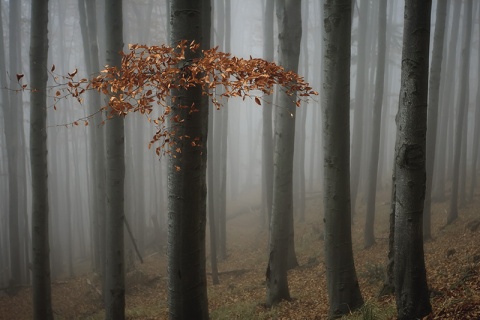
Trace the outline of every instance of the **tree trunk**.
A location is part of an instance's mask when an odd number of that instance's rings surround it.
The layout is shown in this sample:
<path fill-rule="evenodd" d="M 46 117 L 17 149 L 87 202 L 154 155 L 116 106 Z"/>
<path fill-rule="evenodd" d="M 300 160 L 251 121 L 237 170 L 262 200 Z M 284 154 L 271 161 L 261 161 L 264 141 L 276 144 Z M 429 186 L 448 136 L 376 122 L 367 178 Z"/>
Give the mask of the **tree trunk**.
<path fill-rule="evenodd" d="M 439 95 L 441 71 L 443 56 L 443 51 L 446 20 L 447 4 L 447 0 L 439 0 L 437 7 L 433 47 L 432 54 L 432 59 L 430 71 L 429 95 L 428 108 L 426 156 L 426 187 L 423 222 L 423 236 L 424 240 L 431 238 L 431 196 L 433 171 L 435 160 L 436 139 L 438 116 Z"/>
<path fill-rule="evenodd" d="M 98 112 L 101 105 L 101 96 L 98 92 L 88 91 L 88 113 L 93 116 L 91 125 L 88 127 L 89 133 L 89 172 L 92 188 L 90 203 L 91 229 L 93 268 L 102 278 L 102 290 L 105 270 L 105 214 L 106 210 L 105 195 L 105 155 L 104 126 L 101 125 L 102 120 L 102 113 Z M 97 37 L 97 26 L 94 0 L 79 0 L 80 23 L 82 32 L 82 38 L 84 42 L 84 52 L 88 75 L 96 73 L 100 70 Z"/>
<path fill-rule="evenodd" d="M 172 153 L 169 157 L 168 172 L 168 194 L 169 199 L 168 210 L 168 267 L 169 315 L 170 319 L 208 319 L 208 310 L 205 265 L 206 192 L 206 149 L 208 124 L 208 109 L 204 104 L 201 87 L 196 86 L 188 89 L 175 89 L 171 91 L 171 96 L 176 98 L 172 103 L 171 119 L 178 116 L 184 122 L 174 122 L 174 135 L 172 139 Z M 193 0 L 171 0 L 171 42 L 174 46 L 181 40 L 201 42 L 203 25 L 202 21 L 203 13 L 202 2 Z M 197 58 L 202 54 L 198 50 L 194 52 L 187 49 L 185 53 L 185 60 Z M 195 145 L 191 144 L 191 139 L 199 139 Z M 191 108 L 195 108 L 198 112 L 189 113 Z M 175 152 L 178 147 L 182 153 Z"/>
<path fill-rule="evenodd" d="M 464 39 L 461 63 L 460 85 L 457 120 L 455 135 L 455 147 L 453 169 L 453 174 L 452 193 L 449 213 L 447 219 L 447 224 L 450 224 L 458 218 L 458 202 L 460 166 L 460 161 L 462 142 L 463 130 L 466 130 L 465 116 L 468 106 L 468 92 L 471 43 L 472 23 L 472 1 L 468 0 L 464 5 L 464 16 L 465 20 L 464 29 Z"/>
<path fill-rule="evenodd" d="M 370 4 L 368 0 L 362 0 L 361 3 L 359 15 L 359 30 L 357 62 L 357 68 L 355 94 L 355 102 L 354 117 L 352 141 L 351 145 L 352 151 L 351 158 L 351 197 L 352 215 L 355 215 L 355 207 L 360 177 L 362 155 L 363 131 L 363 119 L 365 99 L 366 70 L 368 65 L 366 56 L 367 40 L 367 27 Z"/>
<path fill-rule="evenodd" d="M 274 148 L 273 197 L 269 255 L 269 260 L 266 273 L 267 295 L 266 302 L 268 306 L 277 305 L 281 300 L 290 299 L 287 277 L 287 270 L 292 252 L 288 242 L 293 243 L 292 235 L 293 231 L 293 165 L 296 103 L 296 95 L 289 96 L 282 92 L 279 95 L 278 105 L 275 109 L 275 144 Z M 283 0 L 277 2 L 276 12 L 279 25 L 279 63 L 288 71 L 298 72 L 298 68 L 302 30 L 301 19 L 301 2 L 294 0 Z"/>
<path fill-rule="evenodd" d="M 272 112 L 273 94 L 263 97 L 264 101 L 262 109 L 262 123 L 263 121 L 262 131 L 262 191 L 264 195 L 265 206 L 264 207 L 266 217 L 262 220 L 270 224 L 272 208 L 273 178 L 273 161 Z M 273 61 L 274 57 L 274 10 L 275 0 L 266 0 L 264 16 L 263 45 L 263 58 L 268 61 Z"/>
<path fill-rule="evenodd" d="M 212 281 L 214 285 L 219 284 L 218 268 L 217 263 L 217 250 L 216 229 L 214 203 L 214 184 L 213 139 L 213 117 L 214 111 L 208 113 L 208 130 L 209 134 L 207 140 L 207 185 L 208 217 L 210 241 L 210 249 Z M 211 46 L 211 0 L 202 0 L 203 12 L 204 30 L 202 30 L 203 36 L 202 49 L 207 51 Z M 204 99 L 204 105 L 208 106 L 209 110 L 213 108 L 213 106 L 209 98 L 205 94 Z"/>
<path fill-rule="evenodd" d="M 125 277 L 124 254 L 124 190 L 125 168 L 125 150 L 124 117 L 117 115 L 113 115 L 106 125 L 106 192 L 107 200 L 106 223 L 106 259 L 105 288 L 104 292 L 106 319 L 121 320 L 125 318 Z M 119 53 L 123 48 L 123 30 L 122 3 L 114 0 L 106 0 L 105 5 L 106 46 L 106 61 L 109 66 L 120 66 L 122 57 Z"/>
<path fill-rule="evenodd" d="M 308 109 L 306 103 L 297 111 L 296 123 L 295 142 L 294 165 L 296 172 L 294 172 L 294 182 L 296 187 L 294 187 L 294 210 L 296 215 L 298 215 L 298 221 L 305 222 L 306 206 L 306 198 L 305 159 L 307 116 Z M 303 43 L 303 77 L 308 80 L 309 74 L 309 70 L 308 41 L 304 40 Z M 303 7 L 302 11 L 308 14 L 309 8 L 309 2 L 302 2 Z M 308 15 L 302 22 L 302 27 L 304 30 L 308 30 Z"/>
<path fill-rule="evenodd" d="M 225 101 L 224 108 L 220 110 L 219 119 L 221 126 L 220 132 L 214 133 L 219 135 L 220 139 L 220 143 L 218 144 L 219 152 L 217 153 L 219 162 L 218 165 L 219 171 L 218 188 L 217 192 L 218 196 L 218 221 L 218 251 L 220 259 L 225 260 L 227 256 L 226 211 L 227 211 L 226 203 L 227 173 L 228 123 L 228 114 L 229 110 L 228 105 L 228 101 Z M 224 24 L 224 30 L 221 34 L 225 52 L 230 52 L 231 22 L 231 10 L 230 1 L 225 1 L 221 8 L 224 9 L 220 12 L 223 26 Z"/>
<path fill-rule="evenodd" d="M 455 90 L 455 85 L 447 85 L 445 90 L 443 91 L 441 100 L 443 107 L 440 126 L 443 130 L 439 130 L 436 144 L 444 147 L 438 149 L 438 153 L 436 159 L 438 162 L 435 187 L 434 191 L 434 198 L 440 201 L 445 199 L 446 172 L 447 160 L 447 136 L 452 134 L 451 130 L 448 130 L 449 124 L 449 118 L 451 118 L 451 111 L 454 104 Z M 455 79 L 456 67 L 457 43 L 459 36 L 459 31 L 460 11 L 462 3 L 459 1 L 455 1 L 451 3 L 454 7 L 454 10 L 452 18 L 452 27 L 449 39 L 449 45 L 447 59 L 447 66 L 445 76 L 446 79 Z"/>
<path fill-rule="evenodd" d="M 53 315 L 51 303 L 51 296 L 48 219 L 49 212 L 48 195 L 47 136 L 46 124 L 47 112 L 47 103 L 46 99 L 47 81 L 48 27 L 48 0 L 34 0 L 32 3 L 30 55 L 31 96 L 30 131 L 31 170 L 32 178 L 32 252 L 33 258 L 32 263 L 33 285 L 32 291 L 33 295 L 33 314 L 35 320 L 53 319 Z"/>
<path fill-rule="evenodd" d="M 469 192 L 469 200 L 473 201 L 474 197 L 474 193 L 476 185 L 477 175 L 477 162 L 480 143 L 480 80 L 477 85 L 477 89 L 475 112 L 474 129 L 473 142 L 472 159 L 471 178 Z M 477 61 L 478 65 L 477 74 L 480 74 L 480 63 Z M 479 59 L 480 61 L 480 54 Z"/>
<path fill-rule="evenodd" d="M 17 187 L 18 199 L 27 199 L 27 176 L 26 171 L 27 167 L 26 160 L 26 140 L 24 126 L 24 121 L 23 102 L 22 95 L 10 89 L 9 96 L 11 121 L 14 125 L 13 129 L 16 131 L 13 135 L 14 140 L 12 142 L 14 151 L 16 169 L 15 176 Z M 21 5 L 20 1 L 14 0 L 9 0 L 9 57 L 10 87 L 14 88 L 18 85 L 14 75 L 21 72 L 23 70 L 21 54 L 22 50 L 21 13 Z M 27 201 L 22 201 L 18 200 L 17 205 L 18 214 L 19 234 L 26 234 L 26 238 L 20 237 L 19 247 L 25 249 L 20 251 L 20 263 L 19 268 L 21 272 L 20 282 L 29 283 L 30 271 L 28 266 L 28 262 L 30 253 L 29 247 L 28 236 L 30 232 L 28 229 L 28 216 Z"/>
<path fill-rule="evenodd" d="M 374 232 L 375 208 L 376 190 L 379 156 L 381 119 L 382 107 L 384 89 L 385 67 L 386 45 L 386 30 L 387 0 L 379 2 L 378 45 L 378 57 L 376 73 L 376 80 L 374 104 L 373 108 L 372 131 L 372 137 L 370 158 L 368 171 L 367 206 L 364 239 L 364 247 L 368 248 L 375 243 Z"/>
<path fill-rule="evenodd" d="M 360 292 L 353 259 L 351 231 L 350 178 L 350 122 L 349 118 L 350 104 L 350 84 L 351 0 L 324 0 L 324 29 L 323 33 L 324 49 L 323 115 L 324 149 L 324 194 L 325 250 L 327 277 L 327 287 L 329 298 L 329 317 L 337 317 L 347 314 L 363 305 L 363 299 Z"/>
<path fill-rule="evenodd" d="M 17 131 L 15 127 L 16 123 L 12 115 L 11 109 L 15 109 L 10 104 L 9 94 L 4 91 L 1 95 L 5 139 L 6 149 L 6 156 L 8 163 L 7 167 L 8 177 L 8 236 L 10 271 L 9 285 L 14 286 L 20 284 L 21 278 L 21 257 L 19 221 L 19 199 L 17 175 L 17 152 L 15 144 L 18 138 Z M 0 88 L 8 87 L 6 75 L 7 75 L 5 52 L 5 44 L 3 30 L 3 24 L 0 24 Z M 0 4 L 0 17 L 2 14 Z"/>
<path fill-rule="evenodd" d="M 431 312 L 426 276 L 422 236 L 422 217 L 425 193 L 426 173 L 425 164 L 427 112 L 430 21 L 431 1 L 423 1 L 407 0 L 405 6 L 401 85 L 399 108 L 397 116 L 397 140 L 395 154 L 395 188 L 396 192 L 395 205 L 395 235 L 394 274 L 398 319 L 411 319 L 422 318 Z"/>

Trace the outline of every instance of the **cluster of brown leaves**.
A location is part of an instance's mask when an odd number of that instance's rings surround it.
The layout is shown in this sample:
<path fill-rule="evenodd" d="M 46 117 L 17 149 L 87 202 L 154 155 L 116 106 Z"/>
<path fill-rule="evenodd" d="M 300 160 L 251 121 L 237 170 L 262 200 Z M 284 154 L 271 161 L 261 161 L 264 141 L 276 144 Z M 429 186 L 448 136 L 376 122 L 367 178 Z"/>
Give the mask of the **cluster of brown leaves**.
<path fill-rule="evenodd" d="M 301 100 L 317 94 L 302 77 L 275 64 L 259 58 L 242 59 L 220 51 L 216 48 L 201 51 L 200 58 L 186 60 L 186 51 L 195 52 L 199 50 L 199 43 L 182 41 L 175 47 L 165 46 L 150 46 L 135 44 L 129 45 L 130 52 L 122 54 L 121 67 L 108 66 L 97 76 L 89 80 L 85 79 L 75 80 L 77 69 L 64 78 L 68 83 L 55 92 L 55 100 L 70 96 L 76 98 L 80 103 L 84 102 L 81 97 L 87 90 L 95 90 L 110 97 L 108 105 L 101 109 L 108 111 L 108 118 L 117 115 L 125 116 L 130 113 L 137 112 L 146 115 L 148 120 L 155 123 L 158 129 L 150 144 L 163 140 L 163 146 L 167 143 L 172 133 L 166 128 L 166 118 L 171 112 L 170 102 L 175 101 L 175 97 L 170 95 L 172 89 L 187 89 L 200 86 L 203 90 L 203 94 L 208 96 L 217 109 L 221 107 L 221 101 L 232 97 L 253 98 L 257 104 L 261 105 L 261 98 L 254 93 L 272 94 L 274 85 L 280 85 L 299 107 Z M 160 116 L 154 119 L 148 117 L 156 106 L 161 108 Z M 177 116 L 169 120 L 175 123 L 184 121 Z M 197 111 L 197 106 L 183 106 L 193 112 Z M 217 88 L 222 88 L 221 93 L 217 95 Z M 293 98 L 295 93 L 299 98 Z"/>

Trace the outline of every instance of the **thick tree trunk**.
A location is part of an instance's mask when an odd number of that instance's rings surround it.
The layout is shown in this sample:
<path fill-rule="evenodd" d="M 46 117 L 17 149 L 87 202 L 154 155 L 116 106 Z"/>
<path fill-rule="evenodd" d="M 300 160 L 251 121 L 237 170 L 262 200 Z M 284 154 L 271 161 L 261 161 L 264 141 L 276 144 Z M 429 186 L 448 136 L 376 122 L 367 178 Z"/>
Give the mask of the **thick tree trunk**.
<path fill-rule="evenodd" d="M 386 30 L 387 0 L 379 2 L 378 45 L 378 57 L 376 73 L 376 80 L 374 104 L 373 108 L 372 131 L 372 137 L 370 157 L 368 172 L 367 205 L 364 239 L 364 247 L 367 248 L 371 246 L 375 243 L 374 232 L 375 208 L 376 190 L 379 155 L 381 118 L 384 87 L 385 69 L 386 43 Z"/>
<path fill-rule="evenodd" d="M 349 118 L 350 104 L 350 84 L 351 0 L 324 0 L 324 29 L 323 33 L 325 52 L 324 53 L 323 112 L 324 126 L 324 193 L 325 251 L 327 275 L 327 286 L 330 307 L 329 311 L 330 317 L 338 317 L 358 308 L 364 303 L 360 291 L 353 259 L 351 229 L 350 180 L 350 122 Z"/>
<path fill-rule="evenodd" d="M 466 130 L 465 116 L 468 108 L 468 85 L 470 60 L 472 23 L 472 1 L 468 0 L 464 5 L 464 16 L 465 20 L 464 25 L 464 40 L 461 64 L 460 85 L 457 120 L 455 131 L 455 147 L 453 167 L 453 178 L 450 208 L 447 219 L 447 224 L 450 224 L 458 218 L 458 202 L 459 186 L 460 164 L 461 151 L 462 145 L 463 131 Z"/>
<path fill-rule="evenodd" d="M 172 97 L 176 98 L 172 103 L 171 120 L 177 115 L 184 122 L 172 122 L 174 132 L 172 154 L 169 158 L 168 171 L 168 194 L 169 199 L 168 218 L 168 267 L 169 315 L 170 319 L 208 319 L 208 310 L 205 265 L 206 192 L 206 151 L 208 123 L 208 109 L 204 104 L 202 97 L 202 89 L 198 86 L 185 90 L 176 89 L 171 91 Z M 203 25 L 202 21 L 203 13 L 202 2 L 193 0 L 171 0 L 171 42 L 174 46 L 181 40 L 201 42 Z M 194 52 L 185 50 L 185 60 L 197 58 L 201 55 L 198 50 Z M 189 114 L 190 108 L 195 108 L 199 112 L 193 112 Z M 198 139 L 197 143 L 193 145 L 190 139 Z M 180 149 L 181 153 L 175 152 L 176 147 Z"/>
<path fill-rule="evenodd" d="M 106 224 L 106 259 L 105 288 L 104 292 L 106 319 L 121 320 L 125 318 L 125 276 L 124 253 L 124 191 L 125 169 L 125 147 L 124 120 L 122 116 L 115 115 L 108 122 L 106 126 L 106 191 L 107 201 Z M 121 57 L 119 52 L 123 50 L 123 16 L 122 3 L 115 0 L 106 0 L 105 5 L 106 47 L 106 61 L 109 66 L 121 66 Z"/>
<path fill-rule="evenodd" d="M 279 95 L 278 105 L 275 109 L 275 134 L 273 185 L 273 197 L 269 255 L 269 260 L 266 273 L 267 295 L 266 304 L 270 306 L 277 304 L 282 300 L 290 298 L 288 287 L 287 272 L 292 256 L 296 260 L 293 249 L 289 244 L 293 244 L 293 165 L 296 103 L 296 95 L 289 96 L 282 92 Z M 285 70 L 297 72 L 298 68 L 302 30 L 301 19 L 301 2 L 294 0 L 277 1 L 277 16 L 279 24 L 279 64 L 283 66 Z"/>
<path fill-rule="evenodd" d="M 447 6 L 447 0 L 439 0 L 437 7 L 435 29 L 430 72 L 428 111 L 427 129 L 426 162 L 426 187 L 423 222 L 423 236 L 424 240 L 431 238 L 431 196 L 433 171 L 435 160 L 436 139 L 438 116 L 439 95 L 441 70 L 443 57 L 443 53 Z"/>
<path fill-rule="evenodd" d="M 33 0 L 32 5 L 30 55 L 31 97 L 30 130 L 31 171 L 32 175 L 32 239 L 33 307 L 33 313 L 34 319 L 43 320 L 53 319 L 51 300 L 49 233 L 48 224 L 49 207 L 48 198 L 48 177 L 47 154 L 47 132 L 46 128 L 47 108 L 46 93 L 47 79 L 48 27 L 48 0 Z"/>
<path fill-rule="evenodd" d="M 405 6 L 401 85 L 399 108 L 397 116 L 397 140 L 395 154 L 395 172 L 396 176 L 395 185 L 396 194 L 395 203 L 395 237 L 394 272 L 398 319 L 411 319 L 422 318 L 431 312 L 426 276 L 422 236 L 422 225 L 426 178 L 425 161 L 427 113 L 430 22 L 431 1 L 423 1 L 407 0 Z"/>

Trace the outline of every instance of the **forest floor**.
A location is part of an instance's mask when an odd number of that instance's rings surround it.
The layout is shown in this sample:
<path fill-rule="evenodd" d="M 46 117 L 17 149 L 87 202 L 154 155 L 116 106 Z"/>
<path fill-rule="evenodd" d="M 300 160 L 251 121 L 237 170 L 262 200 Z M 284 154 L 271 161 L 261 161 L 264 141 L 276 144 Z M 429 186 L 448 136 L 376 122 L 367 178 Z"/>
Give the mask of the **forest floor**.
<path fill-rule="evenodd" d="M 259 228 L 259 212 L 249 211 L 228 221 L 228 259 L 219 263 L 220 285 L 213 286 L 208 274 L 208 294 L 211 319 L 323 319 L 327 317 L 328 307 L 323 250 L 321 215 L 321 199 L 308 199 L 306 222 L 296 224 L 296 250 L 300 267 L 289 271 L 289 285 L 292 298 L 271 309 L 264 308 L 267 232 Z M 425 243 L 425 251 L 428 281 L 431 292 L 432 314 L 425 319 L 480 319 L 480 226 L 474 222 L 480 222 L 480 202 L 478 198 L 460 210 L 460 217 L 453 225 L 445 226 L 448 203 L 437 203 L 433 205 L 432 229 L 433 239 Z M 363 236 L 364 206 L 358 206 L 353 229 L 355 263 L 362 293 L 366 302 L 363 308 L 344 319 L 395 319 L 396 313 L 394 297 L 376 298 L 383 283 L 388 247 L 388 195 L 386 191 L 377 207 L 376 232 L 376 245 L 368 249 L 363 249 Z M 134 270 L 127 273 L 126 280 L 127 285 L 126 312 L 128 319 L 167 319 L 166 284 L 166 255 L 162 252 L 147 256 L 144 264 L 137 264 Z M 53 308 L 56 319 L 103 319 L 102 303 L 98 293 L 98 282 L 93 274 L 85 274 L 74 278 L 57 281 L 52 284 Z M 0 292 L 0 319 L 16 320 L 31 319 L 31 288 L 23 288 L 13 297 Z"/>

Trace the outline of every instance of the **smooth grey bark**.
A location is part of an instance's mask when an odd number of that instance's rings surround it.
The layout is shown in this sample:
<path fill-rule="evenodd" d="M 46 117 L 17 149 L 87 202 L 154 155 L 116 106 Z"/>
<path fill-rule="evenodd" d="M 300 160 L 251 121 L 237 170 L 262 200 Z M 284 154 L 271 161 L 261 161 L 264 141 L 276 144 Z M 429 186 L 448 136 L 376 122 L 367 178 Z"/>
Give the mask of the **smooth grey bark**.
<path fill-rule="evenodd" d="M 169 319 L 208 319 L 208 310 L 205 263 L 206 191 L 206 171 L 208 116 L 208 108 L 204 104 L 201 87 L 196 86 L 188 89 L 173 89 L 170 94 L 176 99 L 172 101 L 171 119 L 176 116 L 185 121 L 171 123 L 174 134 L 171 141 L 174 145 L 172 149 L 173 154 L 169 156 L 168 171 L 168 290 Z M 172 45 L 176 45 L 180 40 L 202 42 L 202 25 L 203 10 L 201 1 L 191 0 L 171 0 L 171 29 L 170 40 Z M 188 50 L 184 51 L 186 60 L 200 57 L 201 52 Z M 196 108 L 198 112 L 189 113 L 191 107 Z M 190 140 L 198 138 L 197 144 L 193 145 Z M 181 153 L 174 152 L 175 148 L 180 148 Z M 182 138 L 188 135 L 189 139 Z"/>
<path fill-rule="evenodd" d="M 104 286 L 103 282 L 105 270 L 105 221 L 106 217 L 105 172 L 105 149 L 104 126 L 100 124 L 103 120 L 102 113 L 97 111 L 101 108 L 101 97 L 99 93 L 92 91 L 87 92 L 88 102 L 88 113 L 93 116 L 91 120 L 91 124 L 88 128 L 89 133 L 88 137 L 89 157 L 89 174 L 92 187 L 90 205 L 91 227 L 90 229 L 92 242 L 93 270 L 97 272 L 102 278 L 102 289 Z M 88 74 L 92 75 L 100 71 L 99 56 L 99 52 L 97 40 L 97 28 L 95 0 L 79 0 L 80 24 L 83 43 L 85 60 Z"/>
<path fill-rule="evenodd" d="M 382 107 L 384 88 L 386 47 L 386 32 L 387 0 L 379 2 L 378 25 L 378 58 L 376 72 L 375 94 L 373 108 L 372 131 L 369 167 L 368 169 L 367 206 L 364 234 L 364 247 L 368 248 L 375 243 L 374 232 L 375 208 L 376 190 L 379 156 L 381 119 Z"/>
<path fill-rule="evenodd" d="M 466 201 L 466 180 L 467 158 L 467 140 L 468 124 L 469 122 L 467 118 L 468 116 L 468 108 L 469 100 L 468 102 L 469 92 L 469 81 L 466 85 L 467 87 L 466 93 L 467 97 L 467 105 L 466 109 L 467 109 L 464 113 L 464 118 L 463 123 L 461 143 L 460 152 L 459 174 L 458 203 L 458 207 L 461 208 L 465 207 Z"/>
<path fill-rule="evenodd" d="M 465 117 L 468 106 L 468 95 L 470 58 L 472 25 L 472 10 L 473 2 L 468 0 L 464 5 L 464 34 L 461 64 L 460 85 L 460 91 L 458 97 L 458 111 L 455 130 L 455 147 L 453 167 L 453 173 L 452 192 L 449 212 L 447 218 L 447 224 L 450 224 L 458 218 L 458 200 L 459 186 L 460 164 L 460 160 L 462 144 L 463 132 L 466 128 Z"/>
<path fill-rule="evenodd" d="M 305 163 L 305 159 L 307 116 L 308 109 L 306 104 L 299 108 L 296 115 L 295 145 L 294 160 L 294 196 L 294 209 L 295 213 L 298 217 L 298 221 L 305 222 L 306 198 Z M 308 41 L 303 41 L 303 77 L 308 80 L 309 74 L 309 68 Z M 308 17 L 309 3 L 305 1 L 302 4 L 302 12 L 307 15 L 302 21 L 302 27 L 304 30 L 308 30 Z"/>
<path fill-rule="evenodd" d="M 227 257 L 226 211 L 227 211 L 226 203 L 227 175 L 228 117 L 228 101 L 224 101 L 223 108 L 215 112 L 214 144 L 219 149 L 214 154 L 214 165 L 216 169 L 214 175 L 215 177 L 214 182 L 216 199 L 216 215 L 217 241 L 218 257 L 224 261 Z M 218 32 L 218 42 L 225 52 L 230 52 L 231 22 L 231 10 L 230 1 L 221 0 L 217 2 L 218 6 L 217 10 Z"/>
<path fill-rule="evenodd" d="M 15 142 L 18 138 L 17 131 L 15 127 L 15 122 L 12 116 L 9 93 L 5 90 L 1 93 L 3 117 L 3 127 L 5 138 L 8 179 L 8 238 L 10 270 L 9 279 L 9 285 L 12 289 L 20 283 L 21 279 L 21 257 L 19 221 L 19 200 L 17 173 L 17 152 Z M 7 73 L 6 66 L 5 49 L 5 43 L 3 31 L 3 24 L 0 22 L 0 88 L 5 88 L 8 86 L 6 77 Z M 0 4 L 0 17 L 2 14 L 2 7 Z"/>
<path fill-rule="evenodd" d="M 359 308 L 363 303 L 356 274 L 353 256 L 351 230 L 350 179 L 350 123 L 349 116 L 350 106 L 351 10 L 351 0 L 324 0 L 324 24 L 323 35 L 324 53 L 323 57 L 324 69 L 323 94 L 322 108 L 323 112 L 324 178 L 324 197 L 325 251 L 327 279 L 327 287 L 329 299 L 329 316 L 332 318 L 341 316 Z"/>
<path fill-rule="evenodd" d="M 9 96 L 10 105 L 9 105 L 11 120 L 14 125 L 13 129 L 17 131 L 13 135 L 14 140 L 12 142 L 14 150 L 16 170 L 16 174 L 18 199 L 26 199 L 28 194 L 27 191 L 27 175 L 26 171 L 27 167 L 26 159 L 26 140 L 24 126 L 23 96 L 10 89 Z M 21 73 L 23 69 L 21 55 L 22 50 L 21 13 L 21 5 L 20 1 L 14 0 L 9 0 L 9 58 L 10 88 L 14 88 L 18 86 L 14 74 Z M 28 222 L 28 216 L 27 201 L 18 200 L 17 204 L 19 229 L 19 235 L 25 234 L 25 237 L 19 236 L 20 260 L 21 282 L 25 283 L 29 283 L 30 275 L 29 262 L 30 248 Z"/>
<path fill-rule="evenodd" d="M 212 187 L 213 199 L 213 207 L 215 218 L 215 233 L 218 258 L 222 260 L 226 259 L 226 241 L 223 242 L 226 229 L 224 227 L 226 223 L 226 207 L 225 190 L 222 190 L 222 185 L 225 173 L 222 169 L 223 163 L 225 159 L 222 159 L 223 152 L 222 148 L 223 144 L 223 129 L 227 127 L 223 122 L 223 116 L 224 112 L 228 112 L 226 108 L 220 108 L 208 116 L 213 118 L 213 130 L 209 132 L 209 140 L 212 140 L 213 146 L 210 150 L 210 156 L 213 157 L 213 183 Z M 224 50 L 225 42 L 225 5 L 224 0 L 216 0 L 215 5 L 216 22 L 214 43 L 222 50 Z M 221 93 L 223 88 L 218 88 L 217 94 Z"/>
<path fill-rule="evenodd" d="M 213 119 L 214 111 L 208 113 L 208 130 L 209 134 L 207 140 L 207 187 L 208 205 L 207 203 L 210 242 L 210 247 L 212 282 L 214 285 L 219 284 L 218 268 L 217 261 L 216 221 L 215 220 L 214 183 L 213 134 Z M 202 47 L 203 50 L 208 50 L 211 46 L 211 0 L 202 0 L 203 12 L 203 21 L 205 28 L 201 31 L 203 32 Z M 209 110 L 213 108 L 212 104 L 207 95 L 203 97 L 205 106 L 208 106 Z"/>
<path fill-rule="evenodd" d="M 113 115 L 106 126 L 106 196 L 107 200 L 106 223 L 106 253 L 105 288 L 104 292 L 106 319 L 117 320 L 125 319 L 125 275 L 124 252 L 124 191 L 125 169 L 125 143 L 124 120 L 123 116 Z M 122 3 L 115 0 L 105 0 L 106 53 L 106 65 L 120 67 L 121 59 L 119 52 L 123 50 L 123 14 Z"/>
<path fill-rule="evenodd" d="M 32 0 L 30 51 L 31 102 L 30 117 L 30 148 L 32 183 L 32 273 L 33 315 L 34 319 L 43 320 L 53 319 L 51 300 L 49 232 L 48 223 L 49 210 L 48 195 L 47 135 L 46 125 L 47 113 L 47 97 L 46 93 L 47 87 L 48 23 L 48 0 Z"/>
<path fill-rule="evenodd" d="M 443 56 L 443 52 L 445 33 L 447 6 L 447 0 L 438 0 L 437 5 L 435 28 L 430 71 L 428 105 L 427 126 L 426 159 L 426 188 L 423 215 L 423 236 L 424 240 L 431 238 L 431 197 L 433 170 L 435 163 L 435 155 L 437 130 L 440 81 Z"/>
<path fill-rule="evenodd" d="M 267 306 L 277 305 L 280 301 L 290 299 L 287 277 L 287 270 L 289 266 L 289 244 L 291 240 L 291 229 L 293 229 L 293 164 L 295 129 L 296 94 L 288 95 L 283 92 L 279 92 L 278 105 L 275 109 L 275 133 L 274 156 L 272 213 L 270 229 L 269 254 L 269 259 L 266 274 L 266 285 L 267 291 L 266 302 Z M 300 51 L 300 43 L 302 34 L 301 13 L 301 2 L 297 0 L 282 0 L 276 2 L 276 11 L 279 27 L 279 64 L 283 66 L 286 71 L 298 72 L 298 67 Z"/>
<path fill-rule="evenodd" d="M 367 80 L 366 76 L 368 61 L 366 56 L 367 50 L 367 29 L 370 4 L 368 0 L 362 0 L 361 2 L 359 14 L 358 48 L 357 59 L 357 68 L 355 92 L 355 104 L 353 126 L 353 131 L 351 147 L 352 148 L 351 161 L 351 197 L 352 215 L 355 215 L 355 207 L 359 184 L 361 167 L 363 136 L 363 125 L 366 84 Z"/>
<path fill-rule="evenodd" d="M 407 0 L 405 4 L 401 83 L 398 114 L 396 118 L 397 126 L 397 140 L 395 154 L 395 189 L 396 195 L 395 199 L 394 274 L 395 288 L 398 319 L 412 319 L 421 318 L 431 313 L 424 258 L 422 229 L 423 209 L 425 195 L 426 171 L 425 167 L 428 82 L 431 1 L 423 1 Z"/>
<path fill-rule="evenodd" d="M 437 145 L 446 147 L 438 148 L 438 154 L 435 158 L 438 162 L 435 187 L 433 191 L 435 199 L 441 201 L 445 200 L 446 171 L 446 167 L 448 164 L 447 158 L 449 150 L 447 148 L 447 137 L 453 135 L 452 131 L 448 129 L 450 123 L 454 119 L 449 120 L 453 114 L 451 111 L 453 110 L 452 106 L 454 105 L 455 89 L 454 81 L 452 85 L 447 85 L 445 89 L 442 93 L 442 99 L 441 99 L 443 107 L 440 125 L 441 130 L 439 130 L 437 137 Z M 457 46 L 459 35 L 460 10 L 463 2 L 455 1 L 452 4 L 454 8 L 451 31 L 449 39 L 449 44 L 446 64 L 447 66 L 445 75 L 446 79 L 455 79 L 456 69 Z"/>
<path fill-rule="evenodd" d="M 425 202 L 423 210 L 423 240 L 431 239 L 431 201 L 433 170 L 435 163 L 435 156 L 438 116 L 438 109 L 440 93 L 440 76 L 442 71 L 443 49 L 445 38 L 445 30 L 447 11 L 447 0 L 439 0 L 437 3 L 437 10 L 435 22 L 435 31 L 433 39 L 432 60 L 430 68 L 430 79 L 428 95 L 427 138 L 427 146 L 426 165 L 427 181 L 425 195 Z"/>
<path fill-rule="evenodd" d="M 473 144 L 472 156 L 471 171 L 470 169 L 471 174 L 471 178 L 469 192 L 469 201 L 473 201 L 477 178 L 477 169 L 478 155 L 480 143 L 480 80 L 477 85 L 477 89 L 475 113 L 474 127 Z M 480 74 L 480 62 L 478 64 L 477 74 Z M 479 56 L 479 62 L 480 60 L 480 54 Z"/>
<path fill-rule="evenodd" d="M 96 269 L 104 278 L 105 268 L 106 245 L 104 236 L 106 227 L 106 187 L 105 132 L 105 128 L 101 124 L 103 121 L 103 114 L 98 111 L 101 104 L 101 94 L 93 92 L 90 95 L 90 102 L 89 111 L 91 114 L 96 113 L 92 119 L 93 124 L 88 127 L 92 134 L 89 141 L 93 155 L 95 164 L 93 170 L 95 177 L 93 183 L 95 184 L 94 191 L 95 211 L 93 212 L 95 225 L 93 231 L 95 242 L 95 263 Z M 88 21 L 89 47 L 92 73 L 96 73 L 100 70 L 96 15 L 96 11 L 95 0 L 86 0 L 87 17 Z"/>
<path fill-rule="evenodd" d="M 265 211 L 264 218 L 262 223 L 267 222 L 269 226 L 270 224 L 272 208 L 273 188 L 273 140 L 272 131 L 273 133 L 272 120 L 273 94 L 265 96 L 262 110 L 262 186 L 263 197 L 265 204 L 263 207 Z M 268 61 L 273 61 L 274 57 L 274 10 L 275 0 L 266 0 L 263 23 L 263 58 Z"/>

